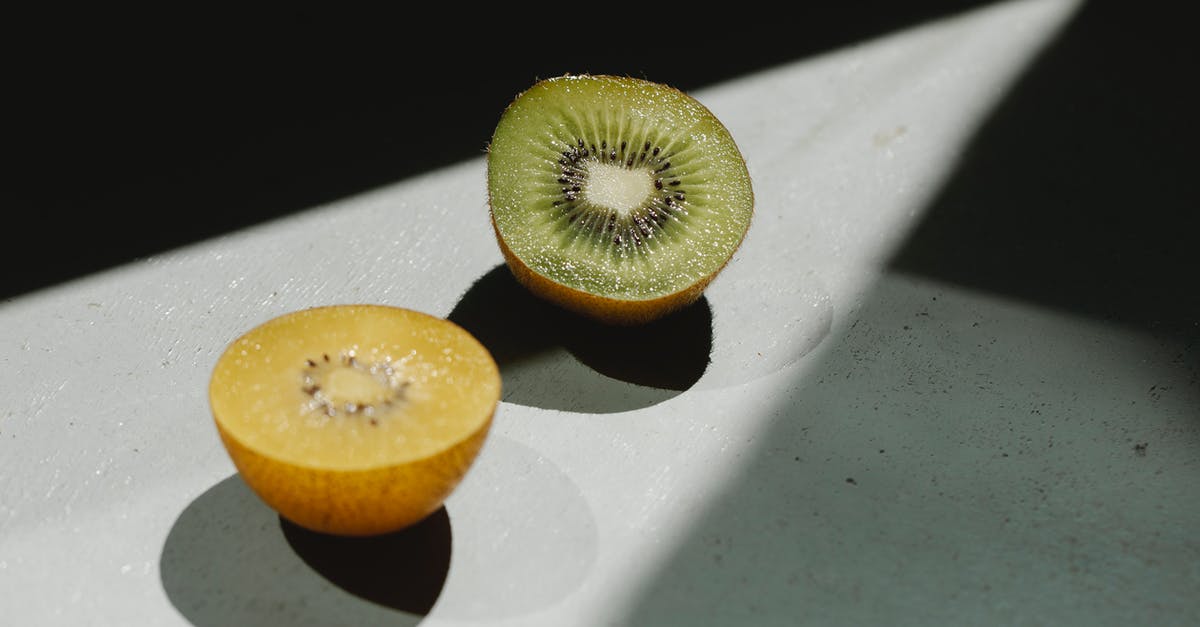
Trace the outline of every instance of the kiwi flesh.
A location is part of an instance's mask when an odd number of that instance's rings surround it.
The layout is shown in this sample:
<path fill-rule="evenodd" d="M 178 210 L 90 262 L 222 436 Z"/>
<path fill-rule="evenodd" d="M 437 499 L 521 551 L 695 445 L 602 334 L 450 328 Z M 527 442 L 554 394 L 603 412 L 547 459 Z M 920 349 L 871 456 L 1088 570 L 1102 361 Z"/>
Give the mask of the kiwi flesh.
<path fill-rule="evenodd" d="M 735 253 L 750 226 L 754 201 L 747 165 L 728 130 L 699 101 L 672 87 L 639 79 L 612 76 L 570 75 L 541 81 L 515 98 L 502 115 L 488 149 L 488 188 L 492 222 L 503 255 L 516 278 L 531 291 L 566 308 L 608 323 L 640 325 L 694 302 Z"/>
<path fill-rule="evenodd" d="M 469 333 L 449 321 L 410 310 L 380 305 L 333 305 L 289 313 L 263 323 L 234 341 L 217 361 L 209 386 L 210 404 L 219 434 L 242 478 L 270 506 L 292 522 L 313 531 L 343 535 L 375 535 L 405 528 L 434 512 L 464 476 L 482 446 L 500 396 L 499 369 L 489 352 Z"/>

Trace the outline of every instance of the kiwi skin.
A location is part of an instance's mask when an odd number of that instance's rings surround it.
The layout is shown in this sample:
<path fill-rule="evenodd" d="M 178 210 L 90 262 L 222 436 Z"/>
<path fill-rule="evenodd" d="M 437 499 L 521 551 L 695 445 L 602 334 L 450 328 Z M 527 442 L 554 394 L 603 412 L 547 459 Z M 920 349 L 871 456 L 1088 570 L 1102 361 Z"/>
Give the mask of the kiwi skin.
<path fill-rule="evenodd" d="M 438 509 L 461 481 L 484 445 L 494 416 L 494 412 L 476 431 L 453 446 L 426 458 L 403 464 L 364 470 L 334 471 L 306 467 L 271 458 L 245 445 L 217 422 L 218 433 L 240 475 L 249 487 L 273 509 L 295 524 L 315 532 L 345 536 L 375 536 L 412 526 Z"/>
<path fill-rule="evenodd" d="M 606 324 L 628 326 L 641 325 L 663 317 L 691 305 L 699 299 L 707 287 L 725 267 L 734 254 L 709 275 L 679 291 L 652 299 L 630 300 L 609 298 L 574 288 L 550 279 L 529 268 L 506 244 L 495 221 L 494 211 L 489 208 L 489 214 L 498 244 L 508 267 L 518 282 L 536 296 L 568 310 Z M 630 77 L 622 78 L 608 75 L 567 74 L 563 76 L 586 76 L 625 80 L 644 80 Z M 701 103 L 697 102 L 720 127 L 725 128 L 718 118 Z M 749 191 L 751 198 L 751 222 L 753 219 L 753 184 Z M 735 254 L 745 237 L 744 232 L 742 238 L 733 250 Z M 510 102 L 509 107 L 521 97 L 522 91 Z M 668 85 L 662 85 L 668 89 L 681 93 L 681 91 Z M 490 150 L 488 156 L 488 168 L 492 167 Z M 742 154 L 743 166 L 746 160 Z"/>
<path fill-rule="evenodd" d="M 628 326 L 634 326 L 644 324 L 684 308 L 698 300 L 707 286 L 721 270 L 719 269 L 707 277 L 683 290 L 654 299 L 640 300 L 623 300 L 604 297 L 570 287 L 552 280 L 533 271 L 510 250 L 497 231 L 497 240 L 509 268 L 518 282 L 535 295 L 568 310 L 606 324 Z"/>

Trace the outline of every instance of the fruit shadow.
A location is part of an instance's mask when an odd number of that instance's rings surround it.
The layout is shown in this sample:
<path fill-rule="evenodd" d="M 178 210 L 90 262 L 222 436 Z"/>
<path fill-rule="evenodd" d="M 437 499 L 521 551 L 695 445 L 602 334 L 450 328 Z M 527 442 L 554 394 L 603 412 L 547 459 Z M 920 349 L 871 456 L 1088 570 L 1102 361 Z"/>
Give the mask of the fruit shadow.
<path fill-rule="evenodd" d="M 474 283 L 447 318 L 470 332 L 489 349 L 501 369 L 505 401 L 528 406 L 584 413 L 611 413 L 644 408 L 665 401 L 692 387 L 707 370 L 712 346 L 712 314 L 708 301 L 702 297 L 698 302 L 661 320 L 635 327 L 622 327 L 600 324 L 564 310 L 535 297 L 515 280 L 506 265 L 498 265 Z"/>
<path fill-rule="evenodd" d="M 448 574 L 451 550 L 451 524 L 443 507 L 421 522 L 401 532 L 370 538 L 345 538 L 311 532 L 286 521 L 263 503 L 236 474 L 207 490 L 183 511 L 168 534 L 160 559 L 160 574 L 165 593 L 178 611 L 197 626 L 243 624 L 266 625 L 322 624 L 418 624 L 438 599 Z"/>

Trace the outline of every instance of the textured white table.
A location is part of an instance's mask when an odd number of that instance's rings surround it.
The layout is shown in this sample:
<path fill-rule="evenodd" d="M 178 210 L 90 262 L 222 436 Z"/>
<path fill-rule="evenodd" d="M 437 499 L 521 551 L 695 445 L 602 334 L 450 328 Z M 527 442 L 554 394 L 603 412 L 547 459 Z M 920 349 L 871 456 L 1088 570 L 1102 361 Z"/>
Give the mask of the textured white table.
<path fill-rule="evenodd" d="M 958 151 L 1011 83 L 1077 8 L 1071 1 L 1035 0 L 1000 5 L 697 92 L 738 139 L 756 182 L 757 214 L 747 241 L 677 341 L 711 343 L 711 363 L 686 391 L 659 390 L 608 377 L 562 336 L 538 343 L 535 329 L 514 330 L 503 361 L 506 397 L 479 463 L 423 536 L 426 558 L 378 549 L 392 563 L 367 574 L 399 586 L 432 587 L 437 602 L 426 617 L 405 611 L 402 600 L 367 601 L 287 539 L 278 519 L 243 488 L 217 438 L 205 402 L 208 376 L 217 355 L 234 336 L 277 314 L 339 301 L 390 303 L 482 325 L 520 299 L 506 280 L 486 216 L 485 167 L 481 158 L 281 220 L 0 304 L 0 357 L 7 373 L 0 397 L 0 612 L 11 625 L 456 624 L 1180 624 L 1200 622 L 1200 462 L 1200 389 L 1168 343 L 1144 333 L 889 271 L 887 261 L 953 166 Z"/>

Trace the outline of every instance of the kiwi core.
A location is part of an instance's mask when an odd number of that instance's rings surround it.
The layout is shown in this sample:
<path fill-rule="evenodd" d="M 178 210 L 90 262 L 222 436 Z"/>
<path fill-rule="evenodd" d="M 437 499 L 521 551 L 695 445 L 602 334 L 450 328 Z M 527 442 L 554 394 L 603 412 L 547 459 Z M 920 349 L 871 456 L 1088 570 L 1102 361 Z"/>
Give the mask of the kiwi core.
<path fill-rule="evenodd" d="M 654 179 L 650 171 L 643 168 L 629 168 L 619 165 L 593 161 L 587 165 L 586 182 L 581 191 L 584 199 L 593 204 L 616 213 L 621 218 L 625 218 L 648 202 L 655 191 Z"/>
<path fill-rule="evenodd" d="M 362 401 L 368 399 L 375 400 L 383 390 L 379 382 L 366 373 L 354 370 L 337 370 L 329 374 L 327 381 L 327 390 L 330 396 L 336 400 L 343 398 Z"/>
<path fill-rule="evenodd" d="M 410 382 L 401 377 L 390 359 L 365 364 L 358 359 L 353 349 L 332 360 L 327 353 L 319 359 L 308 359 L 302 377 L 302 389 L 310 398 L 305 407 L 306 411 L 318 411 L 330 417 L 341 414 L 362 414 L 373 417 L 379 411 L 393 408 L 403 401 Z"/>

